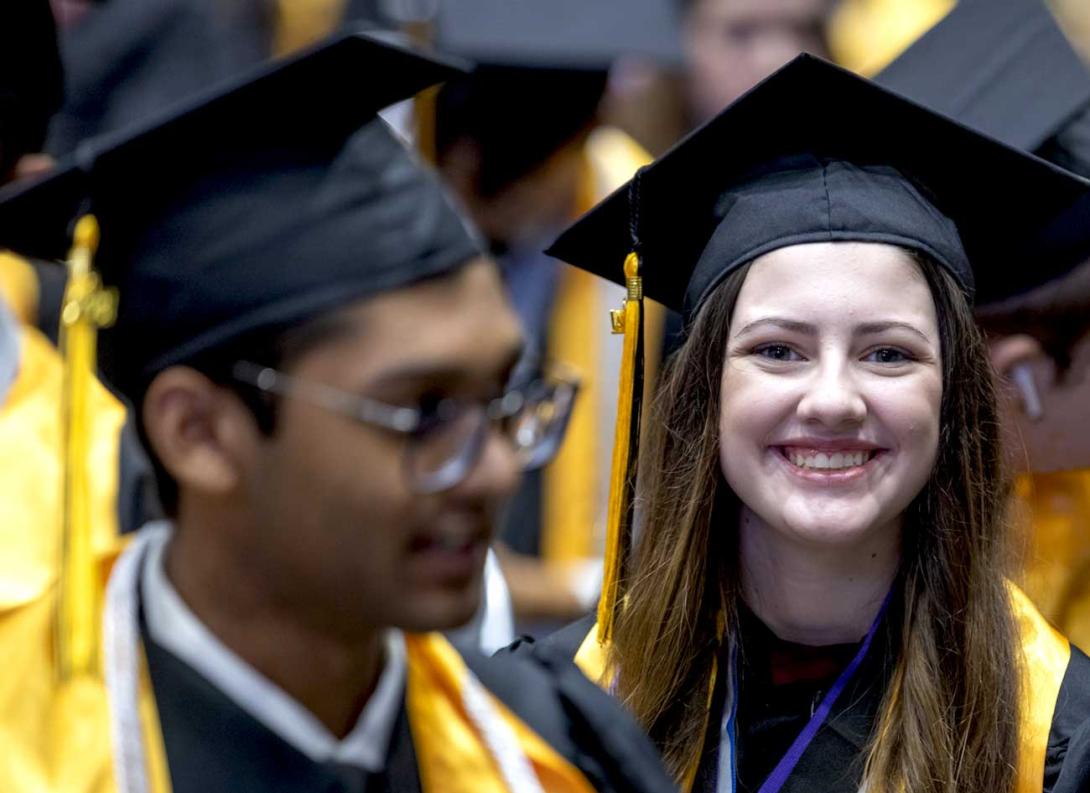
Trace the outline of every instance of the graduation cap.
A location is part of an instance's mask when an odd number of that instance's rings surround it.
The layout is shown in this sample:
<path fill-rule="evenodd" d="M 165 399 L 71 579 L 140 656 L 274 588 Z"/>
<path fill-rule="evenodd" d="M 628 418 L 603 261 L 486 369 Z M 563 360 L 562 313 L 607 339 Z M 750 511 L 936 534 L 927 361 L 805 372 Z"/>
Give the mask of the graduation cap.
<path fill-rule="evenodd" d="M 60 679 L 98 672 L 98 593 L 90 544 L 90 519 L 83 496 L 87 471 L 86 391 L 93 373 L 96 329 L 103 327 L 101 371 L 113 386 L 137 404 L 149 380 L 163 368 L 198 358 L 260 330 L 290 326 L 362 298 L 452 270 L 479 254 L 480 246 L 431 173 L 424 170 L 376 112 L 461 70 L 455 62 L 425 56 L 404 46 L 363 33 L 347 33 L 303 55 L 262 68 L 131 130 L 89 141 L 43 181 L 0 191 L 0 245 L 30 256 L 59 260 L 68 248 L 69 280 L 62 313 L 61 345 L 64 356 L 65 458 L 64 546 L 57 623 Z"/>
<path fill-rule="evenodd" d="M 264 327 L 289 325 L 341 304 L 451 269 L 480 252 L 478 242 L 430 172 L 423 168 L 376 112 L 462 70 L 456 62 L 431 57 L 367 33 L 347 33 L 299 57 L 262 68 L 137 127 L 87 142 L 44 181 L 0 196 L 0 245 L 37 258 L 62 259 L 68 250 L 72 220 L 93 212 L 102 230 L 95 264 L 106 286 L 119 288 L 116 324 L 103 332 L 101 367 L 109 382 L 132 399 L 157 371 Z"/>
<path fill-rule="evenodd" d="M 875 82 L 1013 146 L 1038 153 L 1059 164 L 1090 177 L 1090 70 L 1071 44 L 1042 0 L 962 0 L 949 15 L 923 36 L 875 78 Z"/>
<path fill-rule="evenodd" d="M 442 51 L 468 58 L 480 64 L 516 67 L 605 71 L 621 56 L 639 56 L 675 64 L 681 61 L 678 6 L 671 0 L 473 0 L 442 3 L 436 22 L 436 43 Z"/>
<path fill-rule="evenodd" d="M 948 271 L 968 296 L 991 301 L 1060 274 L 1081 261 L 1090 248 L 1090 182 L 970 129 L 826 62 L 804 54 L 790 62 L 689 136 L 577 221 L 547 251 L 557 258 L 629 287 L 625 309 L 614 314 L 614 328 L 625 335 L 607 538 L 606 574 L 599 614 L 599 638 L 608 638 L 631 517 L 630 485 L 634 479 L 634 447 L 638 440 L 641 346 L 640 302 L 647 295 L 692 318 L 709 294 L 730 273 L 764 253 L 790 245 L 822 241 L 866 241 L 893 244 L 923 252 Z"/>

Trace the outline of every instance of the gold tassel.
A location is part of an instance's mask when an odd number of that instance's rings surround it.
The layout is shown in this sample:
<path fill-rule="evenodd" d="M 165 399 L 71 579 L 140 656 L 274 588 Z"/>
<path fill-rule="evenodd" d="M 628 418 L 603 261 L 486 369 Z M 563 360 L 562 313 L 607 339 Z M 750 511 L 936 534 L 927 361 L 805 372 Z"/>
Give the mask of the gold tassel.
<path fill-rule="evenodd" d="M 598 641 L 604 643 L 610 640 L 619 597 L 620 585 L 631 532 L 635 456 L 633 452 L 637 449 L 643 382 L 642 316 L 643 294 L 639 255 L 633 251 L 626 258 L 624 269 L 628 293 L 622 309 L 611 311 L 612 330 L 616 334 L 624 334 L 614 446 L 612 459 L 602 591 L 598 607 Z"/>
<path fill-rule="evenodd" d="M 90 482 L 87 464 L 90 440 L 89 398 L 96 364 L 96 331 L 113 323 L 116 313 L 116 291 L 103 288 L 92 264 L 99 238 L 99 226 L 93 215 L 85 215 L 78 220 L 68 264 L 69 274 L 61 315 L 60 344 L 64 365 L 62 392 L 62 418 L 64 476 L 63 481 L 61 562 L 56 622 L 57 670 L 62 683 L 78 675 L 99 675 L 101 654 L 99 623 L 102 599 L 91 541 Z"/>

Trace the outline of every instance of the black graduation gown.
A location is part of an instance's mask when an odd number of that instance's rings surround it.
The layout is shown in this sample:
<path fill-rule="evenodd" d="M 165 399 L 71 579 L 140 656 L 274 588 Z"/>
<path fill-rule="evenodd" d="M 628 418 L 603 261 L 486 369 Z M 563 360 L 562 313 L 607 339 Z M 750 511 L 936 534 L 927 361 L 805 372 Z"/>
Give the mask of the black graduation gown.
<path fill-rule="evenodd" d="M 403 703 L 390 746 L 385 774 L 374 776 L 336 764 L 313 762 L 247 713 L 200 674 L 149 638 L 145 629 L 144 641 L 174 793 L 421 793 L 410 728 Z M 674 790 L 652 745 L 615 702 L 584 677 L 567 659 L 487 659 L 470 652 L 461 652 L 469 667 L 485 686 L 567 760 L 577 767 L 597 790 L 607 793 L 666 793 Z"/>
<path fill-rule="evenodd" d="M 782 790 L 786 793 L 858 793 L 864 755 L 892 667 L 893 652 L 887 632 L 880 629 L 862 666 L 839 698 L 825 724 L 818 731 Z M 743 626 L 743 643 L 750 651 L 741 654 L 738 745 L 739 791 L 757 790 L 765 777 L 808 721 L 815 701 L 823 691 L 806 691 L 793 703 L 771 694 L 768 682 L 767 630 L 755 617 Z M 1074 645 L 1058 696 L 1046 753 L 1042 793 L 1090 793 L 1090 658 Z M 573 658 L 596 620 L 590 615 L 537 643 L 523 638 L 505 651 L 520 656 L 563 654 Z M 714 793 L 723 702 L 722 685 L 717 685 L 709 718 L 708 736 L 694 785 L 694 793 Z"/>

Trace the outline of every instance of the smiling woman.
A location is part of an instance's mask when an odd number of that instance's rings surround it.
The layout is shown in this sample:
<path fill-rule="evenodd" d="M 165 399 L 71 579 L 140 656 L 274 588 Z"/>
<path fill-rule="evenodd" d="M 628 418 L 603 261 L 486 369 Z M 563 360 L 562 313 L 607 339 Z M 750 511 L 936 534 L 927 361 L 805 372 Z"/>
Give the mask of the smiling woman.
<path fill-rule="evenodd" d="M 977 744 L 978 773 L 1005 773 L 1005 758 L 1017 754 L 1017 729 L 1010 716 L 1017 694 L 1015 634 L 1004 583 L 999 460 L 989 370 L 962 291 L 941 266 L 903 249 L 879 243 L 813 243 L 777 249 L 727 277 L 698 311 L 684 345 L 665 371 L 642 464 L 657 468 L 641 487 L 644 533 L 628 584 L 629 609 L 618 616 L 612 648 L 628 703 L 639 713 L 652 712 L 677 680 L 646 673 L 626 682 L 624 667 L 682 669 L 683 686 L 715 689 L 716 714 L 673 706 L 660 712 L 665 751 L 696 777 L 695 790 L 723 790 L 722 749 L 702 739 L 709 718 L 733 719 L 739 789 L 757 790 L 806 725 L 865 637 L 872 635 L 879 645 L 860 665 L 800 759 L 786 790 L 808 779 L 855 791 L 865 760 L 877 779 L 926 773 L 894 755 L 900 741 L 937 764 L 955 748 L 939 723 L 921 724 L 920 713 L 942 713 L 953 690 L 967 681 L 987 679 L 987 692 L 973 707 L 991 708 L 991 718 L 958 725 L 964 741 Z M 714 662 L 724 645 L 740 653 L 734 713 L 725 713 L 727 690 Z M 691 631 L 694 642 L 647 647 L 648 629 L 656 622 L 674 636 Z M 679 582 L 674 610 L 651 595 L 672 581 Z M 907 675 L 895 700 L 882 704 L 896 675 Z M 948 622 L 952 602 L 971 611 L 955 624 Z M 848 736 L 838 734 L 846 722 L 862 719 L 864 727 Z M 651 665 L 649 652 L 675 654 L 667 665 Z M 957 497 L 943 499 L 940 483 L 956 484 Z M 944 664 L 951 676 L 948 690 L 936 678 Z M 883 607 L 894 612 L 875 628 Z M 941 580 L 943 595 L 928 590 Z M 875 741 L 882 732 L 899 740 Z M 719 631 L 736 626 L 733 638 Z"/>
<path fill-rule="evenodd" d="M 616 552 L 597 617 L 544 642 L 570 651 L 587 674 L 617 694 L 650 732 L 685 791 L 1004 793 L 1080 789 L 1088 770 L 1066 760 L 1090 721 L 1090 661 L 1053 631 L 1006 579 L 1005 494 L 992 375 L 970 303 L 1015 291 L 1032 275 L 1011 265 L 1025 255 L 1052 274 L 1075 265 L 1085 250 L 1090 204 L 1085 184 L 820 61 L 803 57 L 789 64 L 657 161 L 561 236 L 551 253 L 615 281 L 626 275 L 631 303 L 649 296 L 683 312 L 686 337 L 663 371 L 645 428 L 632 504 L 623 487 L 614 493 Z M 613 483 L 628 483 L 622 442 Z M 639 336 L 627 310 L 622 330 Z"/>

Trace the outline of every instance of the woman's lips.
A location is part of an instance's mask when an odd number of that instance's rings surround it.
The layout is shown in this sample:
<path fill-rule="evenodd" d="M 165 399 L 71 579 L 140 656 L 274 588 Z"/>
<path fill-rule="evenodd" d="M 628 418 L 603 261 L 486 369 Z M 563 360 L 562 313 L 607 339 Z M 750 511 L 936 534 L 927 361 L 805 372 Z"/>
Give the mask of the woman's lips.
<path fill-rule="evenodd" d="M 820 449 L 807 446 L 775 446 L 776 455 L 793 475 L 812 482 L 833 483 L 848 483 L 865 476 L 872 467 L 875 460 L 884 454 L 884 450 L 873 448 L 841 448 L 837 449 L 825 448 Z"/>
<path fill-rule="evenodd" d="M 872 449 L 845 449 L 837 450 L 819 449 L 804 447 L 786 447 L 780 447 L 782 455 L 790 462 L 800 468 L 832 471 L 849 469 L 855 467 L 861 467 L 873 457 L 876 451 Z"/>

